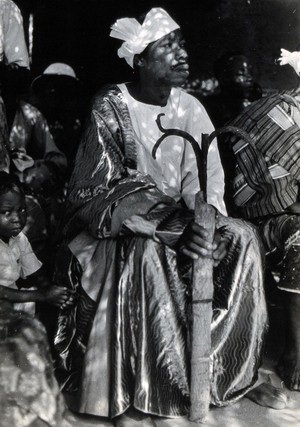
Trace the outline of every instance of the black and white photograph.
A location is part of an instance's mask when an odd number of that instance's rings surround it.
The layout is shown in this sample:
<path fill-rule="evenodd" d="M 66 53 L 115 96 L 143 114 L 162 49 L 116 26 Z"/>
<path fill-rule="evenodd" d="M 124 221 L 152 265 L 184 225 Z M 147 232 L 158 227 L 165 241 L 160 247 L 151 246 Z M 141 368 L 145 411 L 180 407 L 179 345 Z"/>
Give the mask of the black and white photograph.
<path fill-rule="evenodd" d="M 300 0 L 12 0 L 0 0 L 0 427 L 300 427 Z"/>

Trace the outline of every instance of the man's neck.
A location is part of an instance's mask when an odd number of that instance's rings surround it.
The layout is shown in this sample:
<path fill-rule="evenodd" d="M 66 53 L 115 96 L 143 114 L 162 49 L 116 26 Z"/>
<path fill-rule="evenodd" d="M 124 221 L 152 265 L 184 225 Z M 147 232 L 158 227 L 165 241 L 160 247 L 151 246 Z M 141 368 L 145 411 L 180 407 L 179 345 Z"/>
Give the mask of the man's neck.
<path fill-rule="evenodd" d="M 133 82 L 127 85 L 128 90 L 132 97 L 138 101 L 147 104 L 162 106 L 166 106 L 172 87 L 168 86 L 145 84 L 139 81 Z"/>

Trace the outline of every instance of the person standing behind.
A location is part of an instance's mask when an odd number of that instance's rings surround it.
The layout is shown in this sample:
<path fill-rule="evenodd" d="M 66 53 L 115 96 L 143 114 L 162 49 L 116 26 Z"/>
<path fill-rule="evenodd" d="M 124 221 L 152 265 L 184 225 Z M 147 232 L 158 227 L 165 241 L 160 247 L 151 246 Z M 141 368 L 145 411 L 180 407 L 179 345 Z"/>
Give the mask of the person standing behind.
<path fill-rule="evenodd" d="M 235 158 L 234 177 L 232 181 L 233 193 L 233 199 L 239 216 L 252 222 L 257 226 L 266 250 L 270 268 L 280 272 L 280 278 L 277 286 L 280 293 L 280 303 L 283 303 L 285 314 L 285 342 L 282 354 L 277 367 L 277 371 L 287 387 L 291 389 L 300 391 L 300 269 L 299 265 L 300 253 L 300 195 L 299 191 L 300 173 L 300 86 L 292 90 L 284 91 L 267 96 L 255 102 L 229 124 L 240 128 L 251 136 L 251 143 L 246 142 L 238 137 L 234 136 L 230 138 Z M 282 54 L 279 60 L 280 65 L 290 64 L 300 76 L 300 51 L 290 52 L 282 48 Z"/>
<path fill-rule="evenodd" d="M 29 79 L 29 71 L 30 65 L 28 52 L 23 27 L 23 20 L 19 7 L 11 0 L 0 0 L 0 73 L 1 77 L 0 80 L 2 96 L 4 100 L 7 115 L 8 127 L 10 129 L 14 115 L 16 106 L 16 99 L 19 93 L 27 86 Z"/>
<path fill-rule="evenodd" d="M 204 98 L 203 102 L 215 127 L 219 128 L 225 125 L 228 121 L 233 119 L 238 115 L 249 105 L 254 101 L 262 97 L 262 90 L 260 86 L 254 79 L 253 67 L 248 57 L 244 54 L 240 52 L 228 52 L 216 60 L 214 67 L 215 75 L 219 83 L 219 91 L 214 95 Z"/>
<path fill-rule="evenodd" d="M 260 86 L 254 79 L 253 67 L 249 59 L 244 53 L 232 51 L 234 52 L 228 52 L 220 57 L 214 64 L 215 75 L 219 83 L 219 89 L 217 93 L 203 99 L 203 103 L 214 125 L 217 129 L 222 127 L 235 118 L 249 105 L 262 97 L 262 90 Z M 225 193 L 224 198 L 228 212 L 233 216 L 235 215 L 235 207 L 232 201 L 232 195 L 231 182 L 233 178 L 234 162 L 234 157 L 227 143 L 223 142 L 227 139 L 221 134 L 218 139 L 218 146 L 225 175 Z"/>
<path fill-rule="evenodd" d="M 18 86 L 18 82 L 20 75 L 26 76 L 29 71 L 29 58 L 24 33 L 22 21 L 22 16 L 18 7 L 12 0 L 0 0 L 0 170 L 8 172 L 10 167 L 10 157 L 8 144 L 9 134 L 9 126 L 7 122 L 7 111 L 9 116 L 9 124 L 11 124 L 12 117 L 14 114 L 14 92 Z"/>
<path fill-rule="evenodd" d="M 67 158 L 68 164 L 68 179 L 72 170 L 77 149 L 81 136 L 82 126 L 86 113 L 85 109 L 87 100 L 83 85 L 76 75 L 74 70 L 69 64 L 63 63 L 52 63 L 44 70 L 42 74 L 36 77 L 31 84 L 31 95 L 28 100 L 28 103 L 36 107 L 44 116 L 47 122 L 55 143 L 59 150 L 63 152 Z"/>
<path fill-rule="evenodd" d="M 29 239 L 39 257 L 49 264 L 49 270 L 52 264 L 49 255 L 52 251 L 53 245 L 52 238 L 61 216 L 66 182 L 68 178 L 68 168 L 72 163 L 72 159 L 64 153 L 65 146 L 60 149 L 57 145 L 57 140 L 52 116 L 56 117 L 59 111 L 61 117 L 68 121 L 70 114 L 64 109 L 64 105 L 73 105 L 71 94 L 79 84 L 71 67 L 66 64 L 56 63 L 46 68 L 43 74 L 35 79 L 31 84 L 29 92 L 19 100 L 9 137 L 9 146 L 11 157 L 11 171 L 17 175 L 22 183 L 25 190 L 30 213 L 28 217 L 25 233 Z M 73 116 L 73 120 L 70 126 L 73 132 L 66 133 L 64 128 L 61 133 L 65 136 L 63 142 L 75 151 L 76 141 L 79 131 L 75 126 L 80 127 Z M 58 99 L 57 92 L 63 92 Z M 60 131 L 62 126 L 59 122 Z"/>

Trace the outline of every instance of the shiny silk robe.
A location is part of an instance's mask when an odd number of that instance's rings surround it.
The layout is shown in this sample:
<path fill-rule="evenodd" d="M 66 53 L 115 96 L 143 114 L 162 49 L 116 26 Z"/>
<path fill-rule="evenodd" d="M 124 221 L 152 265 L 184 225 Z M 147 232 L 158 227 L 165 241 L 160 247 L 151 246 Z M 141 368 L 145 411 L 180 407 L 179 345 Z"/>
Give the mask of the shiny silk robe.
<path fill-rule="evenodd" d="M 193 212 L 181 206 L 158 190 L 153 179 L 136 172 L 136 149 L 128 108 L 119 89 L 113 86 L 98 94 L 94 101 L 90 118 L 80 146 L 70 186 L 64 231 L 69 240 L 68 247 L 62 247 L 58 257 L 55 281 L 76 290 L 79 302 L 72 308 L 61 311 L 55 342 L 57 355 L 56 370 L 64 389 L 74 395 L 73 408 L 79 412 L 113 417 L 122 413 L 131 405 L 144 412 L 164 416 L 176 416 L 185 414 L 189 411 L 190 353 L 190 326 L 191 261 L 177 253 L 178 240 L 187 224 L 193 217 Z M 260 246 L 253 228 L 243 222 L 219 215 L 217 223 L 220 233 L 230 239 L 228 254 L 214 272 L 214 311 L 212 323 L 211 384 L 211 403 L 220 406 L 235 402 L 251 388 L 256 380 L 266 322 L 266 311 L 262 279 L 263 272 Z"/>

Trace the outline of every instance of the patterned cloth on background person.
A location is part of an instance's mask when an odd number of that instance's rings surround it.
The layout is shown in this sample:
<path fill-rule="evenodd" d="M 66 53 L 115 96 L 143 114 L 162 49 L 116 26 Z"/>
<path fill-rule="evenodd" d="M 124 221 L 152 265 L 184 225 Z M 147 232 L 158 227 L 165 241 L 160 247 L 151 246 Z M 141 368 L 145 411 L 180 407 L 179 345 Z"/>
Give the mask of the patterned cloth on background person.
<path fill-rule="evenodd" d="M 300 177 L 300 102 L 299 87 L 291 91 L 287 91 L 264 98 L 253 104 L 229 124 L 239 127 L 248 133 L 252 140 L 252 145 L 234 136 L 230 139 L 236 158 L 235 176 L 233 180 L 234 194 L 234 201 L 241 216 L 250 220 L 258 227 L 272 268 L 281 272 L 278 288 L 285 291 L 300 293 L 300 272 L 299 268 L 300 246 L 299 183 Z"/>
<path fill-rule="evenodd" d="M 232 182 L 234 190 L 233 196 L 235 204 L 239 209 L 239 214 L 245 218 L 254 218 L 281 213 L 291 205 L 297 201 L 298 193 L 298 184 L 300 177 L 300 132 L 299 123 L 285 110 L 299 102 L 295 99 L 296 91 L 268 96 L 255 102 L 229 124 L 247 132 L 254 143 L 249 143 L 237 136 L 231 136 L 228 142 L 233 148 L 236 161 L 235 175 Z M 295 109 L 300 111 L 299 107 Z"/>

